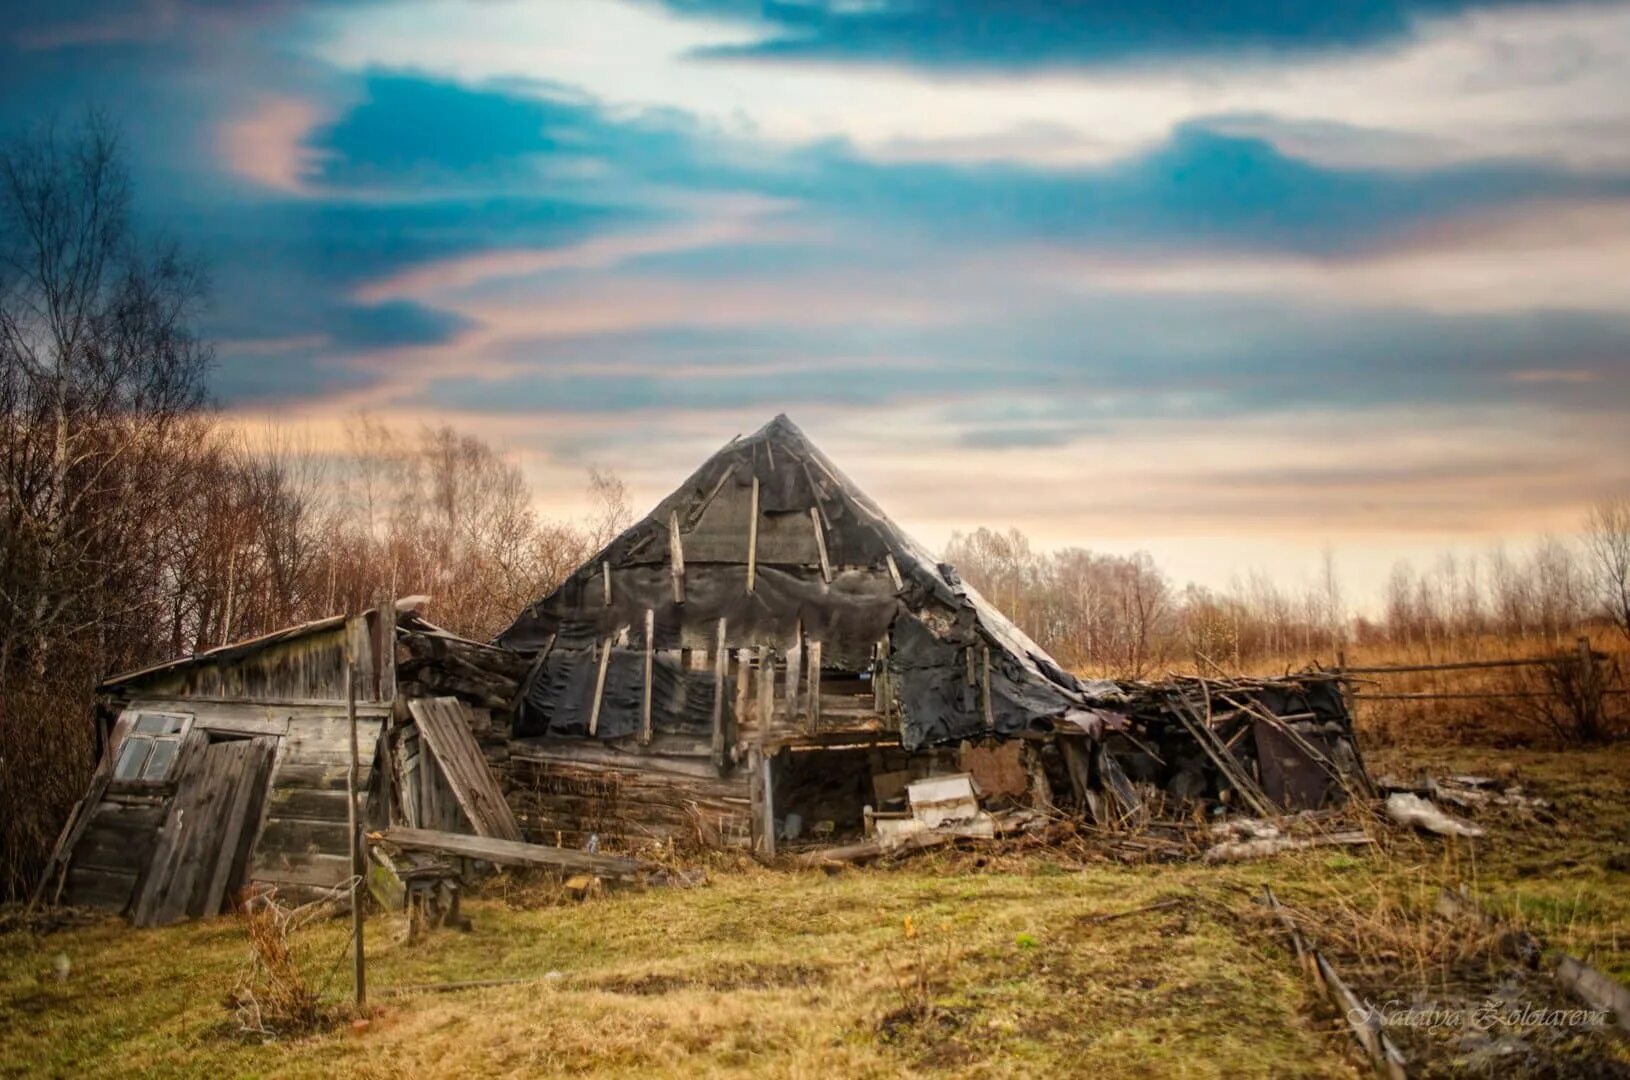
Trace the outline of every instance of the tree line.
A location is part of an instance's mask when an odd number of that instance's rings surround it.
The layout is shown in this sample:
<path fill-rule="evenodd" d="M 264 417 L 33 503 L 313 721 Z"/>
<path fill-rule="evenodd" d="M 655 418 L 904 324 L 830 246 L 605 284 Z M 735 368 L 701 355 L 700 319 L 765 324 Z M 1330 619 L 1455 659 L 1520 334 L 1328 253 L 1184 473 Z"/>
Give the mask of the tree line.
<path fill-rule="evenodd" d="M 1257 571 L 1221 590 L 1174 583 L 1146 552 L 1117 556 L 1070 546 L 1053 552 L 1036 551 L 1021 531 L 981 528 L 951 536 L 943 558 L 1068 668 L 1137 679 L 1175 664 L 1210 663 L 1238 670 L 1323 657 L 1328 662 L 1348 646 L 1461 651 L 1480 638 L 1545 639 L 1560 645 L 1589 630 L 1607 630 L 1630 642 L 1630 499 L 1606 501 L 1591 510 L 1576 538 L 1547 537 L 1516 554 L 1499 545 L 1476 557 L 1446 553 L 1422 570 L 1402 560 L 1393 567 L 1376 614 L 1351 611 L 1333 557 L 1327 552 L 1317 577 L 1299 588 L 1288 587 Z"/>

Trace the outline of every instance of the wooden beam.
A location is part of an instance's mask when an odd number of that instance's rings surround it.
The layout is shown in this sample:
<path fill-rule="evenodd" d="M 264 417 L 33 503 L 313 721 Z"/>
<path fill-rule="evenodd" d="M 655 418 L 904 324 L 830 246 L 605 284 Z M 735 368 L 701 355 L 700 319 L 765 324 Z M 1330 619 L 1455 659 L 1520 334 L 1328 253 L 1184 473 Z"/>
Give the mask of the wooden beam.
<path fill-rule="evenodd" d="M 824 581 L 829 584 L 832 579 L 832 572 L 820 514 L 817 508 L 812 506 L 809 511 L 822 574 Z"/>
<path fill-rule="evenodd" d="M 637 860 L 528 843 L 419 829 L 393 828 L 376 837 L 386 843 L 407 850 L 430 851 L 462 858 L 477 859 L 499 865 L 530 866 L 590 873 L 603 878 L 635 880 L 649 867 Z"/>
<path fill-rule="evenodd" d="M 644 658 L 640 744 L 649 745 L 652 739 L 652 709 L 654 662 L 654 611 L 648 608 L 645 613 L 644 630 Z"/>
<path fill-rule="evenodd" d="M 601 566 L 602 571 L 603 597 L 604 606 L 608 607 L 612 606 L 612 588 L 611 569 L 608 561 L 603 560 Z"/>
<path fill-rule="evenodd" d="M 764 855 L 773 858 L 776 854 L 776 843 L 773 786 L 773 756 L 760 752 L 760 759 L 763 772 L 762 783 L 762 816 L 761 833 L 764 845 Z"/>
<path fill-rule="evenodd" d="M 671 511 L 669 521 L 670 543 L 670 563 L 672 576 L 673 598 L 675 604 L 683 604 L 685 600 L 685 575 L 684 558 L 677 511 Z"/>
<path fill-rule="evenodd" d="M 809 734 L 813 735 L 818 733 L 820 724 L 821 692 L 821 664 L 822 644 L 818 640 L 809 644 Z"/>
<path fill-rule="evenodd" d="M 597 733 L 598 724 L 612 643 L 612 639 L 608 637 L 602 643 L 588 728 L 589 737 L 594 737 Z"/>
<path fill-rule="evenodd" d="M 729 660 L 729 655 L 726 646 L 726 618 L 718 619 L 715 653 L 715 669 L 712 735 L 712 754 L 715 766 L 722 770 L 725 760 L 724 692 Z"/>
<path fill-rule="evenodd" d="M 886 564 L 896 591 L 903 589 L 903 580 L 894 557 L 891 552 L 886 555 Z"/>
<path fill-rule="evenodd" d="M 751 594 L 754 590 L 756 574 L 756 561 L 759 521 L 759 506 L 760 486 L 756 474 L 752 480 L 746 576 L 746 590 Z"/>

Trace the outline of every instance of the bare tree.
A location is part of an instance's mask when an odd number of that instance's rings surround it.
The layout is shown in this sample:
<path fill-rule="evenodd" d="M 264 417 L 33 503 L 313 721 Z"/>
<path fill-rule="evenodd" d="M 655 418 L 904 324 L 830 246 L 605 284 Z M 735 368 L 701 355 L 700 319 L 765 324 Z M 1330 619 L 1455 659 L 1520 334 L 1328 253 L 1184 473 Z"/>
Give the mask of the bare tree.
<path fill-rule="evenodd" d="M 100 117 L 92 116 L 66 131 L 49 125 L 0 145 L 0 855 L 0 894 L 24 886 L 84 783 L 94 751 L 89 688 L 112 668 L 144 661 L 165 647 L 182 538 L 175 509 L 196 480 L 187 469 L 206 455 L 211 435 L 201 413 L 211 353 L 190 327 L 204 291 L 204 275 L 171 244 L 140 236 L 131 219 L 129 182 L 115 133 Z"/>
<path fill-rule="evenodd" d="M 1586 522 L 1584 537 L 1589 559 L 1593 589 L 1604 612 L 1625 636 L 1630 637 L 1630 498 L 1619 498 L 1597 504 L 1590 512 Z"/>

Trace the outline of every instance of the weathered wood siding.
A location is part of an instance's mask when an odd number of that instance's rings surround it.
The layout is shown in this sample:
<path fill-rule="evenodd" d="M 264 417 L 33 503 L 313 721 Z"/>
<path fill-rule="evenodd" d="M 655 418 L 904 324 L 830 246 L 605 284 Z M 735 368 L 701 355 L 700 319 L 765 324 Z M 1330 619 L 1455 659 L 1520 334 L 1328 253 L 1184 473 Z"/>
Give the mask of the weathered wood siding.
<path fill-rule="evenodd" d="M 394 655 L 381 644 L 376 615 L 370 613 L 290 635 L 287 639 L 224 649 L 219 656 L 203 655 L 193 660 L 131 676 L 110 686 L 112 695 L 130 700 L 163 698 L 252 703 L 343 703 L 345 699 L 345 673 L 348 650 L 357 663 L 357 699 L 368 704 L 389 701 L 394 694 Z"/>
<path fill-rule="evenodd" d="M 747 846 L 752 836 L 752 809 L 748 769 L 737 769 L 722 777 L 706 754 L 689 756 L 625 753 L 588 739 L 572 740 L 553 739 L 544 745 L 529 742 L 510 745 L 505 792 L 528 839 L 542 842 L 581 846 L 591 834 L 626 845 L 655 841 L 700 839 L 710 844 Z"/>
<path fill-rule="evenodd" d="M 249 879 L 295 893 L 341 885 L 351 876 L 345 778 L 350 764 L 350 729 L 346 716 L 334 711 L 306 710 L 290 719 L 273 774 L 263 826 L 253 852 Z M 359 801 L 362 814 L 367 812 L 366 801 L 384 716 L 377 711 L 358 717 Z"/>

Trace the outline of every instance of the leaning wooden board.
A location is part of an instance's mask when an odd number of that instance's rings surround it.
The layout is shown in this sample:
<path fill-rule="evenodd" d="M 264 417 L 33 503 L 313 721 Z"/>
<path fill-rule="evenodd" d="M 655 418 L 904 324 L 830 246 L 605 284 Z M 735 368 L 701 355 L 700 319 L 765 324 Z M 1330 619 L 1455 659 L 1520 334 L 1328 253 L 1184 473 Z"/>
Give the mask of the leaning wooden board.
<path fill-rule="evenodd" d="M 651 868 L 637 860 L 543 845 L 419 829 L 392 828 L 372 837 L 401 849 L 425 851 L 484 861 L 495 864 L 570 871 L 619 880 L 636 880 Z"/>
<path fill-rule="evenodd" d="M 504 798 L 482 752 L 471 731 L 471 718 L 467 707 L 455 697 L 410 700 L 409 708 L 423 739 L 436 759 L 442 776 L 477 835 L 520 842 L 522 834 L 514 815 Z"/>

